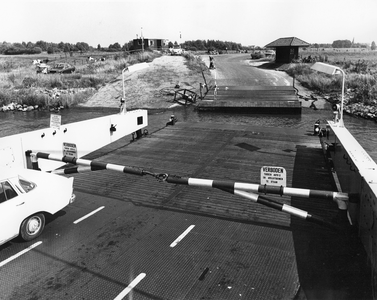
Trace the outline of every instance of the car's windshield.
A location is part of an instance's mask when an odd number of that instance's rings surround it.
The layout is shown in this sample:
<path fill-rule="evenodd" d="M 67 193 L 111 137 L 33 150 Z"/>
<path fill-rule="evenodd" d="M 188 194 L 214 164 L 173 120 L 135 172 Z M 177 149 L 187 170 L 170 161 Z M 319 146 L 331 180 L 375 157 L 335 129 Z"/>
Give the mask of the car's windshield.
<path fill-rule="evenodd" d="M 19 183 L 26 193 L 30 192 L 32 190 L 36 187 L 36 184 L 25 179 L 21 177 L 19 177 Z"/>

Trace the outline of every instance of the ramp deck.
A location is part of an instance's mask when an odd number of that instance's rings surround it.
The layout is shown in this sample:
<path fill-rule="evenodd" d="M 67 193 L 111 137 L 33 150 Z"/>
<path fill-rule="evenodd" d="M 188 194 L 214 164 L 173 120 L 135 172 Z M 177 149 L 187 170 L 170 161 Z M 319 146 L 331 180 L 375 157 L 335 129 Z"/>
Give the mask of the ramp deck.
<path fill-rule="evenodd" d="M 307 299 L 326 299 L 329 292 L 333 298 L 352 299 L 361 297 L 359 286 L 365 284 L 360 270 L 355 270 L 355 252 L 363 248 L 345 233 L 340 234 L 329 229 L 312 224 L 219 190 L 185 186 L 170 185 L 150 178 L 121 174 L 111 171 L 75 174 L 75 185 L 78 190 L 133 203 L 138 206 L 155 208 L 161 211 L 171 211 L 182 215 L 181 221 L 191 215 L 208 229 L 203 233 L 209 240 L 202 245 L 199 238 L 194 238 L 190 247 L 179 250 L 175 254 L 165 255 L 166 262 L 172 264 L 170 273 L 174 272 L 177 283 L 188 279 L 184 275 L 199 269 L 210 271 L 204 280 L 188 286 L 186 291 L 174 291 L 176 282 L 168 282 L 166 291 L 159 291 L 153 284 L 140 286 L 140 293 L 134 295 L 134 299 L 145 299 L 143 295 L 172 299 L 178 295 L 182 299 L 295 299 Z M 233 180 L 255 183 L 260 183 L 260 167 L 265 166 L 283 166 L 287 172 L 287 185 L 293 187 L 336 191 L 330 172 L 326 166 L 318 138 L 313 136 L 311 131 L 302 129 L 253 127 L 246 125 L 193 123 L 176 123 L 125 146 L 119 141 L 91 154 L 85 158 L 125 165 L 135 166 L 154 171 L 182 176 L 213 179 Z M 281 196 L 271 196 L 274 200 L 301 208 L 329 220 L 340 217 L 335 203 L 323 200 Z M 154 247 L 141 239 L 144 246 L 135 251 L 125 253 L 133 263 L 149 265 L 149 261 L 142 261 L 144 249 Z M 188 263 L 177 270 L 173 266 L 175 260 L 179 266 L 182 260 Z M 164 281 L 163 275 L 158 279 Z"/>
<path fill-rule="evenodd" d="M 293 86 L 218 86 L 215 88 L 210 89 L 202 100 L 198 101 L 197 106 L 197 110 L 244 110 L 248 112 L 284 113 L 301 113 L 301 103 L 298 98 L 297 93 Z"/>

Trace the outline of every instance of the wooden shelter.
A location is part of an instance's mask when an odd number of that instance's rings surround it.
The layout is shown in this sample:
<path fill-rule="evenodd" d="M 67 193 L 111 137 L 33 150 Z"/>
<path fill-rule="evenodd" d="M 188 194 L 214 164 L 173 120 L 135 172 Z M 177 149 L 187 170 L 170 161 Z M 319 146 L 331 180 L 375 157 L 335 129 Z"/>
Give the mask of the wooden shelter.
<path fill-rule="evenodd" d="M 280 38 L 270 43 L 265 46 L 267 48 L 274 48 L 276 53 L 276 56 L 275 61 L 278 63 L 291 63 L 293 59 L 297 59 L 299 57 L 298 52 L 299 54 L 299 47 L 308 47 L 310 44 L 302 40 L 295 37 L 286 37 L 284 38 Z"/>
<path fill-rule="evenodd" d="M 148 50 L 146 49 L 153 50 L 160 50 L 168 49 L 168 46 L 169 40 L 165 39 L 159 39 L 140 38 L 136 39 L 133 39 L 132 46 L 133 44 L 133 50 L 143 50 L 141 49 Z"/>

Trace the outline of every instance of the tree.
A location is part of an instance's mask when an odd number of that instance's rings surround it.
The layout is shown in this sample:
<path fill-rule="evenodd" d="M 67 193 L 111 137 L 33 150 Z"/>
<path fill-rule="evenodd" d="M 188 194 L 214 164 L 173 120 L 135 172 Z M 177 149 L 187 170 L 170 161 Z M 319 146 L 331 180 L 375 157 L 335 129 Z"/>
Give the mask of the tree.
<path fill-rule="evenodd" d="M 351 48 L 352 44 L 353 43 L 349 40 L 337 40 L 333 42 L 332 45 L 333 48 Z"/>
<path fill-rule="evenodd" d="M 87 52 L 89 49 L 89 45 L 87 43 L 83 42 L 77 42 L 75 46 L 77 50 L 83 52 Z"/>
<path fill-rule="evenodd" d="M 120 50 L 121 48 L 120 44 L 117 42 L 116 43 L 109 45 L 109 47 L 107 48 L 111 49 Z"/>
<path fill-rule="evenodd" d="M 373 41 L 371 44 L 371 50 L 376 50 L 376 43 Z"/>
<path fill-rule="evenodd" d="M 32 42 L 28 42 L 26 46 L 28 48 L 34 48 L 35 46 Z"/>
<path fill-rule="evenodd" d="M 47 53 L 49 54 L 53 54 L 54 52 L 54 48 L 52 46 L 48 46 L 47 49 Z"/>
<path fill-rule="evenodd" d="M 43 41 L 37 41 L 35 44 L 35 46 L 41 48 L 43 52 L 44 51 L 47 51 L 47 46 L 48 46 L 47 42 Z"/>

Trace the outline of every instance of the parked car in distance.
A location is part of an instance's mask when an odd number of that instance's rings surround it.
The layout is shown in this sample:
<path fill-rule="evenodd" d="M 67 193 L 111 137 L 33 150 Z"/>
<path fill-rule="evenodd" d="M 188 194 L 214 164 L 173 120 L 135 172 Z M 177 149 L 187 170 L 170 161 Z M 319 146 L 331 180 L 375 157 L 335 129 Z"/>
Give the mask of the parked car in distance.
<path fill-rule="evenodd" d="M 169 48 L 169 53 L 172 55 L 182 55 L 184 53 L 184 49 L 180 48 L 181 47 L 176 47 L 174 48 Z"/>
<path fill-rule="evenodd" d="M 275 56 L 275 51 L 273 50 L 257 50 L 259 51 L 254 51 L 249 55 L 251 55 L 251 59 L 258 59 L 267 57 L 268 58 Z"/>
<path fill-rule="evenodd" d="M 249 55 L 251 55 L 251 59 L 258 59 L 266 57 L 266 55 L 261 51 L 254 51 L 254 52 Z"/>
<path fill-rule="evenodd" d="M 45 63 L 41 63 L 36 66 L 36 71 L 37 73 L 41 73 L 45 74 L 49 73 L 49 71 L 51 67 L 52 66 L 50 66 Z"/>
<path fill-rule="evenodd" d="M 44 228 L 46 215 L 52 215 L 61 210 L 69 204 L 75 201 L 75 196 L 73 193 L 73 177 L 69 178 L 41 171 L 19 168 L 1 167 L 0 172 L 0 245 L 10 240 L 19 236 L 25 241 L 33 240 L 41 234 Z"/>
<path fill-rule="evenodd" d="M 59 74 L 66 73 L 73 73 L 75 71 L 75 67 L 67 63 L 58 63 L 53 66 L 54 67 L 49 68 L 48 73 L 61 73 Z"/>

